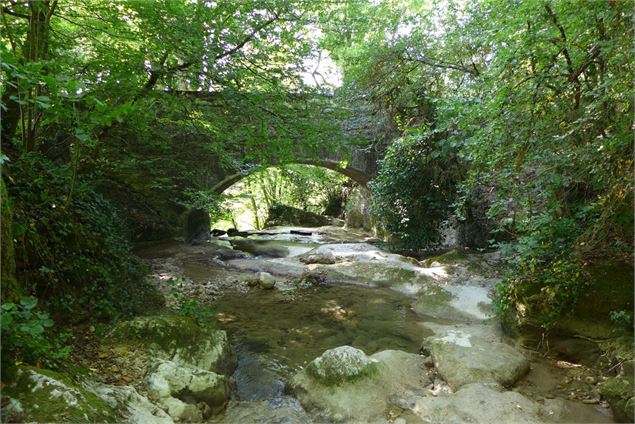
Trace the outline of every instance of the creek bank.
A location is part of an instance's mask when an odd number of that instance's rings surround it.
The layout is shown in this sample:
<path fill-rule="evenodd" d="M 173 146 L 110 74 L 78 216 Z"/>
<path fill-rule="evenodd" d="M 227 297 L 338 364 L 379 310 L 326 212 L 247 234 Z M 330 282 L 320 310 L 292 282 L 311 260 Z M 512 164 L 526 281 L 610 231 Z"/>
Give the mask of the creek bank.
<path fill-rule="evenodd" d="M 199 422 L 223 410 L 229 399 L 230 391 L 230 376 L 236 366 L 236 359 L 224 331 L 198 325 L 188 317 L 164 315 L 141 317 L 116 324 L 103 339 L 87 367 L 98 367 L 104 375 L 96 375 L 87 370 L 70 375 L 29 367 L 20 367 L 16 381 L 3 389 L 3 421 L 13 420 L 43 422 L 92 422 L 171 423 L 175 421 Z M 132 386 L 103 384 L 104 380 L 116 380 L 121 384 L 121 374 L 115 378 L 107 375 L 112 371 L 118 373 L 123 372 Z"/>
<path fill-rule="evenodd" d="M 230 258 L 219 263 L 228 273 L 241 272 L 253 273 L 268 272 L 276 279 L 275 289 L 268 291 L 236 285 L 235 300 L 231 286 L 213 302 L 216 308 L 233 305 L 222 313 L 223 326 L 233 334 L 239 334 L 245 348 L 260 355 L 271 352 L 293 359 L 292 364 L 302 363 L 297 358 L 316 357 L 327 348 L 348 344 L 372 354 L 392 347 L 393 340 L 372 344 L 355 335 L 360 329 L 354 325 L 369 320 L 370 316 L 360 314 L 338 295 L 333 295 L 334 302 L 318 313 L 331 314 L 332 320 L 317 328 L 301 324 L 310 321 L 317 323 L 315 312 L 308 310 L 306 314 L 295 312 L 291 305 L 298 302 L 308 306 L 320 298 L 310 299 L 305 297 L 314 291 L 326 294 L 329 287 L 351 287 L 355 285 L 368 292 L 387 289 L 407 296 L 409 305 L 426 327 L 418 331 L 440 339 L 446 336 L 449 328 L 466 333 L 482 347 L 490 342 L 504 350 L 514 350 L 499 329 L 492 318 L 492 291 L 498 281 L 496 253 L 473 254 L 462 251 L 452 251 L 421 261 L 385 252 L 373 245 L 363 242 L 364 236 L 354 239 L 347 235 L 346 243 L 333 243 L 337 237 L 334 230 L 328 237 L 321 227 L 310 238 L 296 241 L 305 246 L 309 243 L 321 243 L 317 247 L 303 251 L 291 247 L 288 256 L 280 258 L 254 257 Z M 512 371 L 470 370 L 492 384 L 492 397 L 506 386 L 514 385 L 513 391 L 538 404 L 537 410 L 544 411 L 543 405 L 561 400 L 567 404 L 559 409 L 552 405 L 545 414 L 564 422 L 575 415 L 577 421 L 590 420 L 600 422 L 610 420 L 595 384 L 585 383 L 587 376 L 602 381 L 586 368 L 559 368 L 558 361 L 531 355 L 531 351 L 522 351 L 529 358 L 530 369 L 527 375 L 527 359 L 517 359 Z M 253 398 L 265 414 L 275 414 L 265 401 L 280 398 L 285 384 L 287 371 L 279 375 L 276 371 L 267 379 L 272 388 L 255 386 L 254 390 L 262 394 Z M 434 391 L 439 395 L 453 389 L 443 379 L 453 380 L 448 373 L 439 372 L 445 368 L 438 361 Z M 245 393 L 230 409 L 241 416 L 255 410 L 256 406 L 246 404 L 250 391 Z M 549 386 L 534 384 L 543 371 L 560 375 L 559 380 L 549 379 Z M 277 237 L 292 238 L 291 234 L 261 237 L 274 243 Z M 307 406 L 310 416 L 319 417 L 321 410 Z M 307 330 L 316 337 L 305 339 L 299 334 Z M 418 351 L 403 344 L 398 348 L 413 353 Z M 468 381 L 455 385 L 457 391 L 472 383 Z M 282 320 L 279 315 L 293 315 L 294 320 Z M 267 322 L 267 326 L 253 324 L 259 321 Z M 483 384 L 479 377 L 473 377 L 477 384 Z M 431 356 L 427 361 L 434 366 L 434 361 Z M 279 309 L 279 314 L 266 311 Z M 387 410 L 393 411 L 394 401 Z"/>

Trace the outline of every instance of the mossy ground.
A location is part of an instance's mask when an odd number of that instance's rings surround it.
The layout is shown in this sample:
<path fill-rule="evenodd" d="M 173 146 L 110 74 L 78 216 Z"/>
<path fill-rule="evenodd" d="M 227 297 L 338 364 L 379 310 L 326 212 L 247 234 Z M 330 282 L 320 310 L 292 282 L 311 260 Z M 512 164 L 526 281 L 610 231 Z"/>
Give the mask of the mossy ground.
<path fill-rule="evenodd" d="M 19 376 L 15 383 L 3 389 L 3 397 L 17 400 L 21 406 L 22 412 L 3 411 L 3 422 L 15 421 L 20 422 L 117 422 L 121 420 L 111 406 L 95 394 L 82 387 L 80 383 L 74 381 L 68 376 L 54 371 L 30 367 L 21 367 Z"/>
<path fill-rule="evenodd" d="M 616 419 L 620 422 L 633 422 L 634 418 L 634 409 L 635 405 L 634 400 L 634 391 L 635 389 L 634 380 L 632 376 L 620 377 L 610 379 L 600 385 L 600 392 L 603 397 L 608 400 L 613 410 Z"/>

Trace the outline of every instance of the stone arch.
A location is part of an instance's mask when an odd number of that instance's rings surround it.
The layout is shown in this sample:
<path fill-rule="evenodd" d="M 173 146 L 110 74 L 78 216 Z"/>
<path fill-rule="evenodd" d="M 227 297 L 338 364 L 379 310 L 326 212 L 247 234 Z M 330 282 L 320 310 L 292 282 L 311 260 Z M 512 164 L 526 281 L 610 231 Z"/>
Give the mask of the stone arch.
<path fill-rule="evenodd" d="M 332 170 L 346 176 L 361 186 L 365 188 L 368 182 L 372 179 L 372 175 L 348 165 L 343 168 L 341 163 L 333 160 L 320 160 L 298 159 L 293 160 L 284 164 L 293 164 L 310 165 L 324 168 Z M 212 187 L 212 191 L 217 194 L 220 194 L 239 181 L 247 177 L 257 171 L 270 167 L 282 166 L 282 164 L 268 164 L 270 165 L 253 167 L 254 171 L 245 173 L 237 172 L 229 175 Z"/>

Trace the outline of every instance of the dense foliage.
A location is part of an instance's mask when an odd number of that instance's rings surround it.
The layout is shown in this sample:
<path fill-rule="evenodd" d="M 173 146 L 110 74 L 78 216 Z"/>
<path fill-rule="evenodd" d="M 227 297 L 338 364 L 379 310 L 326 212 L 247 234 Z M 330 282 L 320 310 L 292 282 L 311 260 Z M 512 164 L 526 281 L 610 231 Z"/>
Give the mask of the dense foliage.
<path fill-rule="evenodd" d="M 281 167 L 273 167 L 254 171 L 251 175 L 245 177 L 223 193 L 223 196 L 213 198 L 221 200 L 220 208 L 215 210 L 212 216 L 217 221 L 214 226 L 221 229 L 234 228 L 250 228 L 261 229 L 268 217 L 268 212 L 274 205 L 281 204 L 316 213 L 337 216 L 341 211 L 343 201 L 342 186 L 347 178 L 335 172 L 322 168 L 309 165 L 292 164 Z"/>
<path fill-rule="evenodd" d="M 441 225 L 448 215 L 456 196 L 456 189 L 464 171 L 462 164 L 455 151 L 451 149 L 444 149 L 444 143 L 435 143 L 432 137 L 409 135 L 395 141 L 387 150 L 385 159 L 382 161 L 379 173 L 370 186 L 375 195 L 374 212 L 382 218 L 382 223 L 386 230 L 406 248 L 422 248 L 438 245 L 442 240 Z"/>
<path fill-rule="evenodd" d="M 555 1 L 547 2 L 486 0 L 464 3 L 450 1 L 446 6 L 431 7 L 424 2 L 392 2 L 343 4 L 328 14 L 329 33 L 322 43 L 332 49 L 343 70 L 347 90 L 367 97 L 390 117 L 399 131 L 434 129 L 445 144 L 457 147 L 457 154 L 467 165 L 467 175 L 459 187 L 455 213 L 460 220 L 465 218 L 465 204 L 484 192 L 487 217 L 497 228 L 491 239 L 502 240 L 511 270 L 500 289 L 502 310 L 529 298 L 545 306 L 544 327 L 549 327 L 575 307 L 577 296 L 588 281 L 585 270 L 587 263 L 615 259 L 632 263 L 633 221 L 633 64 L 632 1 Z M 410 243 L 412 234 L 426 235 L 425 219 L 409 220 L 422 206 L 410 200 L 413 180 L 425 186 L 432 182 L 431 178 L 398 178 L 400 168 L 409 173 L 413 165 L 405 157 L 387 160 L 376 184 L 379 203 L 387 206 L 378 210 L 397 237 Z M 401 226 L 396 212 L 388 207 L 391 203 L 401 205 Z M 389 191 L 385 189 L 388 174 L 395 176 Z"/>
<path fill-rule="evenodd" d="M 314 96 L 301 77 L 305 59 L 313 55 L 306 25 L 314 7 L 305 1 L 271 0 L 223 2 L 163 0 L 114 2 L 102 0 L 80 0 L 68 2 L 14 0 L 1 4 L 0 40 L 1 104 L 2 176 L 10 197 L 3 196 L 3 302 L 17 303 L 20 295 L 37 295 L 39 314 L 46 308 L 57 322 L 107 319 L 139 311 L 140 306 L 154 304 L 154 296 L 143 283 L 143 268 L 131 253 L 129 238 L 136 241 L 177 236 L 194 200 L 199 199 L 228 172 L 239 172 L 247 162 L 282 162 L 300 148 L 308 156 L 330 141 L 336 143 L 341 112 L 328 96 Z"/>
<path fill-rule="evenodd" d="M 56 318 L 66 321 L 80 321 L 86 319 L 106 319 L 121 315 L 130 315 L 152 304 L 152 290 L 143 283 L 144 270 L 141 262 L 132 255 L 125 228 L 116 211 L 105 199 L 84 182 L 76 179 L 69 168 L 57 166 L 39 154 L 29 153 L 24 155 L 9 167 L 11 176 L 8 180 L 8 190 L 13 200 L 13 234 L 16 252 L 16 276 L 21 283 L 24 291 L 38 297 Z"/>

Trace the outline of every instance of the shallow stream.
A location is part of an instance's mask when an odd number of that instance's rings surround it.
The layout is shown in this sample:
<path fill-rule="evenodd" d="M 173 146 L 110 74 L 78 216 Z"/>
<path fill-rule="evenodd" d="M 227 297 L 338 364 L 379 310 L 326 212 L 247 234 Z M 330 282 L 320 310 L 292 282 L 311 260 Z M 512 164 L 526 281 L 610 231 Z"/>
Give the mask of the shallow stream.
<path fill-rule="evenodd" d="M 349 248 L 342 243 L 341 250 L 351 257 L 328 266 L 335 270 L 365 263 L 374 273 L 383 266 L 402 266 L 407 277 L 412 272 L 421 278 L 411 285 L 415 288 L 436 275 L 432 272 L 421 274 L 411 260 L 383 253 L 379 250 L 363 251 L 363 235 L 344 232 L 338 229 L 308 236 L 290 234 L 283 228 L 279 234 L 235 240 L 222 238 L 206 244 L 187 248 L 171 246 L 145 250 L 144 257 L 169 259 L 174 270 L 201 287 L 217 286 L 209 303 L 218 314 L 218 326 L 227 331 L 238 357 L 238 367 L 233 376 L 235 383 L 232 398 L 238 401 L 267 401 L 248 404 L 257 407 L 252 411 L 232 414 L 231 408 L 219 419 L 231 422 L 257 419 L 265 408 L 279 408 L 275 404 L 292 404 L 290 409 L 281 409 L 280 414 L 295 413 L 301 409 L 296 400 L 288 396 L 287 382 L 301 368 L 328 349 L 348 344 L 370 354 L 390 348 L 418 354 L 423 338 L 434 334 L 434 329 L 450 325 L 461 325 L 469 331 L 472 320 L 477 322 L 473 330 L 498 327 L 493 319 L 484 319 L 483 302 L 491 302 L 485 295 L 491 287 L 485 283 L 461 284 L 445 287 L 452 298 L 446 306 L 461 313 L 454 317 L 446 315 L 439 317 L 414 306 L 416 290 L 404 290 L 403 281 L 374 284 L 368 284 L 371 277 L 362 273 L 354 277 L 353 284 L 302 284 L 300 276 L 307 267 L 296 258 L 318 246 L 335 242 L 356 243 Z M 565 379 L 575 380 L 576 376 L 568 370 L 563 370 L 534 355 L 530 373 L 512 389 L 538 401 L 555 397 L 570 398 Z M 600 405 L 569 401 L 566 422 L 612 422 L 610 410 Z M 272 291 L 246 285 L 245 280 L 254 279 L 258 270 L 277 274 L 279 281 Z M 443 267 L 436 267 L 435 272 L 445 272 Z M 585 376 L 579 373 L 577 378 L 584 380 Z M 267 249 L 276 253 L 269 256 Z M 218 254 L 218 247 L 225 249 Z"/>

